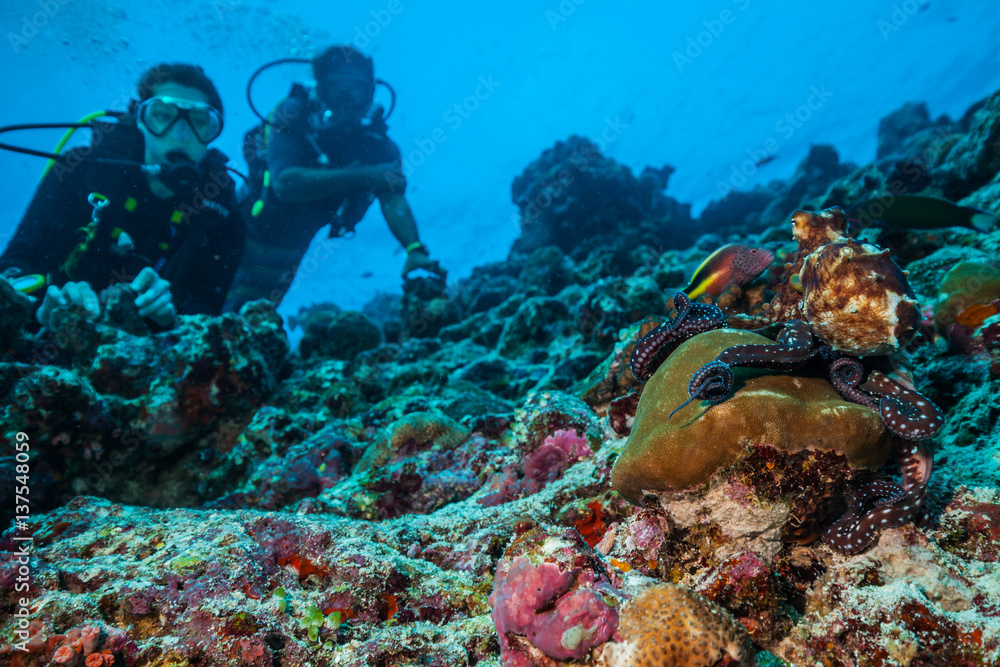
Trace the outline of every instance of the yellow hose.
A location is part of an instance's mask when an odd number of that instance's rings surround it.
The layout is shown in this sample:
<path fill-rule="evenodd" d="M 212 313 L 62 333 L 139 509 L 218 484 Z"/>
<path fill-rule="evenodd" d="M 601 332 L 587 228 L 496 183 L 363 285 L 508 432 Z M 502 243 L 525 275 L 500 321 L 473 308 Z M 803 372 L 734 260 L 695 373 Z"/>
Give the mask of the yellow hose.
<path fill-rule="evenodd" d="M 68 128 L 55 147 L 52 153 L 60 154 L 66 144 L 78 128 Z M 97 118 L 108 115 L 107 110 L 99 110 L 86 115 L 77 121 L 79 123 L 87 123 Z M 40 180 L 44 180 L 50 170 L 55 163 L 55 159 L 49 159 L 43 170 Z"/>

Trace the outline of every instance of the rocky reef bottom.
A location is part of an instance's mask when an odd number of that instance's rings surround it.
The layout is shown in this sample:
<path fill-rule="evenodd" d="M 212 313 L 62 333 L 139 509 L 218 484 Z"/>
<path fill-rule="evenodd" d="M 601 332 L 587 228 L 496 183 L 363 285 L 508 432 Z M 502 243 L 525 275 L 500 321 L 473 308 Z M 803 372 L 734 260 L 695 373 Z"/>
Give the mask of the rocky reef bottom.
<path fill-rule="evenodd" d="M 816 146 L 790 183 L 727 197 L 701 214 L 709 233 L 694 241 L 670 229 L 692 227 L 689 208 L 663 195 L 669 166 L 635 176 L 578 136 L 542 154 L 514 184 L 528 231 L 505 262 L 482 267 L 456 286 L 419 278 L 357 313 L 319 305 L 294 318 L 304 337 L 294 353 L 274 307 L 261 301 L 220 317 L 184 316 L 171 331 L 151 332 L 135 310 L 134 295 L 121 285 L 102 292 L 102 314 L 96 321 L 71 308 L 55 311 L 49 331 L 32 331 L 29 300 L 0 280 L 0 393 L 4 398 L 0 450 L 0 592 L 0 665 L 338 667 L 624 667 L 771 665 L 842 667 L 966 667 L 1000 664 L 1000 229 L 865 229 L 873 257 L 887 267 L 920 332 L 892 355 L 863 360 L 941 408 L 925 445 L 934 458 L 923 510 L 903 506 L 892 525 L 873 524 L 874 544 L 828 543 L 822 537 L 846 510 L 884 511 L 907 500 L 866 495 L 865 489 L 894 489 L 905 461 L 893 462 L 890 424 L 870 407 L 847 402 L 813 358 L 786 372 L 738 368 L 729 400 L 685 401 L 696 369 L 748 331 L 707 332 L 684 343 L 645 384 L 635 380 L 628 360 L 642 337 L 677 315 L 667 303 L 708 256 L 737 243 L 778 258 L 759 278 L 730 280 L 695 299 L 697 308 L 717 307 L 736 320 L 797 309 L 813 289 L 833 304 L 885 280 L 859 281 L 850 268 L 819 288 L 787 272 L 798 253 L 787 218 L 797 206 L 817 210 L 868 199 L 916 164 L 922 175 L 903 190 L 1000 212 L 1000 94 L 955 121 L 935 120 L 909 104 L 884 125 L 907 128 L 871 166 L 840 165 L 832 148 Z M 570 244 L 580 224 L 597 236 Z M 890 317 L 860 333 L 894 330 Z"/>

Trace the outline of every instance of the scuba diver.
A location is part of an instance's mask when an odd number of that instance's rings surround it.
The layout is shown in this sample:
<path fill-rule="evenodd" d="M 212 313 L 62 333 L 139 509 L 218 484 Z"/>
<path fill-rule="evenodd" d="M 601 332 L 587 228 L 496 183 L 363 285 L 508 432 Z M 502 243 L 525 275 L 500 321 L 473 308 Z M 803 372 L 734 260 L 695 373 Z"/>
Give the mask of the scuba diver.
<path fill-rule="evenodd" d="M 92 128 L 91 144 L 58 154 L 70 131 L 53 154 L 3 145 L 7 149 L 50 158 L 39 186 L 11 241 L 0 257 L 0 276 L 36 300 L 36 321 L 47 327 L 54 309 L 77 305 L 92 319 L 100 315 L 100 302 L 95 291 L 124 282 L 137 292 L 138 313 L 161 330 L 175 325 L 176 314 L 219 314 L 241 257 L 245 236 L 244 222 L 238 209 L 233 181 L 226 171 L 227 156 L 209 146 L 223 129 L 223 105 L 215 86 L 200 67 L 187 64 L 160 64 L 146 71 L 137 83 L 138 95 L 127 112 L 98 112 L 83 120 L 113 115 L 118 121 L 14 126 L 1 131 L 47 127 Z"/>
<path fill-rule="evenodd" d="M 373 104 L 376 84 L 389 85 L 374 78 L 372 61 L 354 47 L 332 46 L 314 59 L 287 58 L 260 67 L 247 84 L 247 98 L 251 108 L 263 122 L 245 135 L 244 151 L 248 161 L 251 190 L 243 208 L 248 226 L 246 250 L 224 310 L 237 310 L 249 300 L 268 299 L 277 305 L 291 286 L 299 264 L 318 230 L 329 223 L 331 237 L 350 233 L 376 198 L 389 228 L 406 252 L 402 277 L 419 268 L 445 279 L 446 271 L 430 258 L 427 247 L 419 241 L 418 228 L 404 193 L 406 181 L 402 173 L 400 150 L 388 136 L 382 106 Z M 250 93 L 254 80 L 264 69 L 287 62 L 310 63 L 316 83 L 314 89 L 295 82 L 290 92 L 265 119 L 254 108 Z"/>

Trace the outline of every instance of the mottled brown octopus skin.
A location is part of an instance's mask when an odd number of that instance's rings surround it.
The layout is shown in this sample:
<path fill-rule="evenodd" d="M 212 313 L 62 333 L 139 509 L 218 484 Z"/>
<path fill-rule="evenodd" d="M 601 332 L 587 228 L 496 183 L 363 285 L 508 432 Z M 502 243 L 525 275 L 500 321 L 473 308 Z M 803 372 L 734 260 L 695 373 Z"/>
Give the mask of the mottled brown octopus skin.
<path fill-rule="evenodd" d="M 858 357 L 890 354 L 901 349 L 911 342 L 918 329 L 921 317 L 915 296 L 901 268 L 890 258 L 888 249 L 883 251 L 872 245 L 849 240 L 826 244 L 807 256 L 799 276 L 803 292 L 803 311 L 815 334 L 834 349 Z"/>
<path fill-rule="evenodd" d="M 773 288 L 775 295 L 754 318 L 727 316 L 727 326 L 747 329 L 797 319 L 806 321 L 819 339 L 837 351 L 861 357 L 891 354 L 905 347 L 915 336 L 921 320 L 918 304 L 904 272 L 891 258 L 888 251 L 846 237 L 847 219 L 841 207 L 832 207 L 818 213 L 800 210 L 792 213 L 793 234 L 798 244 L 797 250 L 789 255 L 784 272 L 789 279 Z"/>
<path fill-rule="evenodd" d="M 781 322 L 793 319 L 806 319 L 803 307 L 803 296 L 801 288 L 793 286 L 790 279 L 800 273 L 807 257 L 822 246 L 829 243 L 843 241 L 847 223 L 843 210 L 837 206 L 817 213 L 797 209 L 791 216 L 793 235 L 798 245 L 797 250 L 788 256 L 785 268 L 786 281 L 775 288 L 775 297 L 764 308 L 764 317 L 770 322 Z"/>

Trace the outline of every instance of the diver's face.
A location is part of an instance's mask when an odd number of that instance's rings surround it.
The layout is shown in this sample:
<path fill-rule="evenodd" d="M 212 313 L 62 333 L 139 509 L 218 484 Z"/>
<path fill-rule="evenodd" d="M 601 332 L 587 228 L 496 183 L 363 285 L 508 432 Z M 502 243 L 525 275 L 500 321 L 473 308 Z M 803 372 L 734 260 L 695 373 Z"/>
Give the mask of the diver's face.
<path fill-rule="evenodd" d="M 357 118 L 362 116 L 370 106 L 372 94 L 369 83 L 354 76 L 338 75 L 329 75 L 317 79 L 317 85 L 316 92 L 323 103 L 336 117 Z"/>
<path fill-rule="evenodd" d="M 200 163 L 207 153 L 208 145 L 202 142 L 192 127 L 189 118 L 180 118 L 158 136 L 153 129 L 140 120 L 139 125 L 145 140 L 145 163 L 150 164 L 166 164 L 168 160 L 167 155 L 172 152 L 180 152 L 195 163 Z M 155 87 L 153 96 L 159 98 L 170 98 L 197 104 L 208 104 L 208 98 L 202 91 L 172 82 L 167 82 Z"/>

